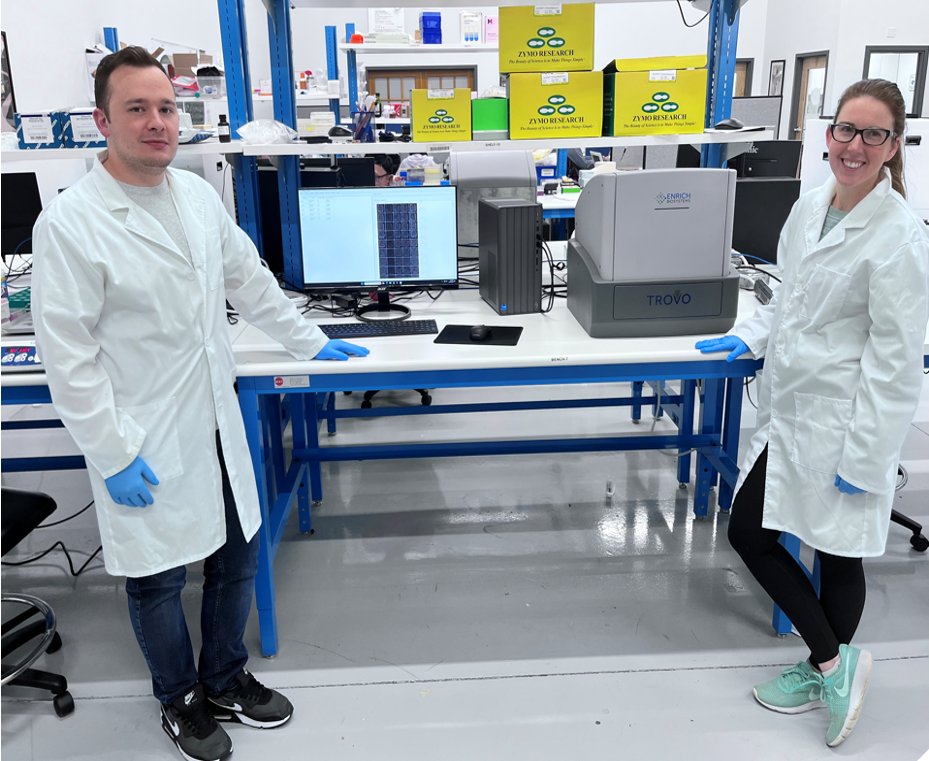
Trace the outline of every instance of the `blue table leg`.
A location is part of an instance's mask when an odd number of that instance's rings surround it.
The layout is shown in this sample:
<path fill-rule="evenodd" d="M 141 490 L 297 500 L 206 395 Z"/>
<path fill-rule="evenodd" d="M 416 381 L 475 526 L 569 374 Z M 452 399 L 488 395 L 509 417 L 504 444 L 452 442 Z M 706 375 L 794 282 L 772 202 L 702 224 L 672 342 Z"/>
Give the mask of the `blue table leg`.
<path fill-rule="evenodd" d="M 742 402 L 742 393 L 744 381 L 742 378 L 731 378 L 726 381 L 726 394 L 725 411 L 723 419 L 722 447 L 724 452 L 734 462 L 738 463 L 738 455 Z M 728 512 L 731 506 L 735 484 L 730 484 L 725 479 L 720 478 L 718 497 L 718 506 L 721 511 Z"/>
<path fill-rule="evenodd" d="M 330 392 L 327 394 L 326 409 L 330 415 L 327 420 L 328 426 L 328 431 L 329 435 L 335 435 L 337 431 L 336 418 L 330 414 L 334 412 L 335 408 L 336 392 Z"/>
<path fill-rule="evenodd" d="M 316 394 L 307 397 L 304 407 L 306 413 L 307 449 L 311 451 L 319 449 L 319 428 L 320 424 Z M 319 459 L 312 459 L 308 467 L 310 478 L 311 497 L 314 504 L 320 503 L 322 499 L 321 465 Z"/>
<path fill-rule="evenodd" d="M 284 487 L 285 477 L 283 442 L 283 415 L 282 401 L 279 395 L 263 396 L 264 402 L 267 406 L 268 415 L 264 418 L 268 421 L 268 447 L 273 465 L 275 489 L 272 499 L 276 499 L 277 495 L 281 493 Z"/>
<path fill-rule="evenodd" d="M 692 435 L 694 430 L 695 396 L 696 380 L 690 379 L 681 381 L 681 390 L 683 399 L 682 406 L 682 411 L 679 430 L 682 435 Z M 687 454 L 678 458 L 678 483 L 683 486 L 690 482 L 691 454 Z"/>
<path fill-rule="evenodd" d="M 262 655 L 269 656 L 276 654 L 278 649 L 278 639 L 275 606 L 275 596 L 271 541 L 268 518 L 270 510 L 267 482 L 265 477 L 266 455 L 261 419 L 260 398 L 255 389 L 255 379 L 248 377 L 238 379 L 239 401 L 257 485 L 262 521 L 259 531 L 260 543 L 257 574 L 255 580 L 256 603 L 259 615 Z"/>
<path fill-rule="evenodd" d="M 700 421 L 700 433 L 720 435 L 722 430 L 723 406 L 723 395 L 725 388 L 722 379 L 709 378 L 703 380 L 703 388 Z M 697 490 L 694 497 L 694 511 L 696 516 L 701 518 L 708 516 L 709 495 L 710 489 L 716 485 L 718 474 L 708 459 L 701 452 L 697 459 Z"/>
<path fill-rule="evenodd" d="M 635 401 L 631 408 L 631 419 L 637 423 L 641 420 L 641 404 L 644 382 L 640 381 L 632 382 L 632 397 Z"/>
<path fill-rule="evenodd" d="M 305 394 L 290 394 L 293 447 L 294 451 L 305 450 L 307 445 L 307 432 L 305 406 L 310 403 L 315 403 L 315 395 Z M 301 482 L 298 492 L 298 504 L 299 530 L 304 533 L 312 533 L 312 524 L 310 504 L 309 483 L 304 477 Z M 296 467 L 301 462 L 300 458 L 293 456 L 292 467 Z"/>

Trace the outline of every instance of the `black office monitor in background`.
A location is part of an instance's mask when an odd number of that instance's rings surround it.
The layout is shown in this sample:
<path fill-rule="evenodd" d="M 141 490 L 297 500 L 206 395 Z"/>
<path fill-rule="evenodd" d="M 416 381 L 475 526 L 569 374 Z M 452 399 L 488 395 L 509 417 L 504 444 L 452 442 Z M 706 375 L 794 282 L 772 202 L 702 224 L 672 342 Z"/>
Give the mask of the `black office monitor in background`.
<path fill-rule="evenodd" d="M 763 141 L 755 142 L 750 150 L 731 159 L 727 163 L 728 167 L 736 170 L 739 177 L 783 177 L 796 178 L 799 173 L 799 169 L 802 141 L 798 140 L 784 140 L 782 141 Z"/>
<path fill-rule="evenodd" d="M 4 257 L 16 253 L 32 253 L 31 238 L 34 224 L 43 209 L 35 173 L 3 173 L 1 191 L 2 229 L 0 245 L 0 252 Z"/>
<path fill-rule="evenodd" d="M 301 188 L 375 187 L 374 159 L 369 157 L 353 157 L 337 159 L 338 169 L 333 170 L 329 158 L 300 158 Z M 258 173 L 259 202 L 262 222 L 261 231 L 264 258 L 272 273 L 279 273 L 284 270 L 280 216 L 280 208 L 277 170 L 268 159 L 257 159 Z M 293 284 L 298 287 L 302 284 Z"/>
<path fill-rule="evenodd" d="M 777 246 L 780 233 L 789 214 L 800 193 L 800 180 L 792 177 L 737 178 L 732 244 L 732 248 L 741 253 L 753 255 L 777 264 Z"/>

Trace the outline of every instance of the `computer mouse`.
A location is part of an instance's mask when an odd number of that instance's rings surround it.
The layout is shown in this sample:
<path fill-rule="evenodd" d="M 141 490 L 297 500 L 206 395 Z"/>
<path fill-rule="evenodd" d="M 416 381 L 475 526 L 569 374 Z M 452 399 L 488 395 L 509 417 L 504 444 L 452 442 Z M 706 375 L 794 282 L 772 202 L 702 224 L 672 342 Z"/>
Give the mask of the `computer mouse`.
<path fill-rule="evenodd" d="M 727 130 L 735 130 L 744 128 L 744 123 L 740 120 L 736 118 L 730 117 L 719 122 L 714 125 L 714 129 Z"/>
<path fill-rule="evenodd" d="M 491 328 L 485 325 L 474 325 L 470 331 L 470 339 L 473 341 L 482 341 L 486 340 L 490 337 L 492 332 Z"/>

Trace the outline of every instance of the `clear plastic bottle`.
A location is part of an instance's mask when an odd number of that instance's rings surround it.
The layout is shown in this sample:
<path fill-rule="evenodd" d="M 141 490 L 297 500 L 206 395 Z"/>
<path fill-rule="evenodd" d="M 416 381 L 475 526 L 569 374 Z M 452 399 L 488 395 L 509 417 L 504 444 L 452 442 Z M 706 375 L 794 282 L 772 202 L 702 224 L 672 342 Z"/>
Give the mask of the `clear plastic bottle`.
<path fill-rule="evenodd" d="M 407 171 L 401 171 L 394 176 L 394 180 L 393 182 L 394 186 L 399 187 L 405 186 L 407 179 Z"/>
<path fill-rule="evenodd" d="M 412 183 L 423 184 L 425 177 L 425 173 L 423 168 L 411 167 L 407 172 L 407 182 Z"/>

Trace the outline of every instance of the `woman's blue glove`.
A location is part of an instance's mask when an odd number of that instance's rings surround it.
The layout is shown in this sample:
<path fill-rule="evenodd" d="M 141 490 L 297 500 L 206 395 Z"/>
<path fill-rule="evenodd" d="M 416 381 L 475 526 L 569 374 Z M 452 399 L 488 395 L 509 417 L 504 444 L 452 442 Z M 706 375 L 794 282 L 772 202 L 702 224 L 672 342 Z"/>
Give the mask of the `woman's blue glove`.
<path fill-rule="evenodd" d="M 362 356 L 367 356 L 370 351 L 366 348 L 352 344 L 343 340 L 333 339 L 326 344 L 315 357 L 315 359 L 322 360 L 337 360 L 344 361 L 348 359 L 348 355 Z"/>
<path fill-rule="evenodd" d="M 865 490 L 856 487 L 846 481 L 838 475 L 836 474 L 835 485 L 841 492 L 852 495 L 865 493 Z"/>
<path fill-rule="evenodd" d="M 140 457 L 136 458 L 129 466 L 119 473 L 106 479 L 105 482 L 111 497 L 116 503 L 129 506 L 142 508 L 152 504 L 154 500 L 145 483 L 146 480 L 153 485 L 158 485 L 159 481 L 149 467 Z"/>
<path fill-rule="evenodd" d="M 731 362 L 742 354 L 750 350 L 743 340 L 733 335 L 728 335 L 720 338 L 711 339 L 700 341 L 695 344 L 695 348 L 699 349 L 703 353 L 714 353 L 730 351 L 730 354 L 726 357 L 727 362 Z"/>

